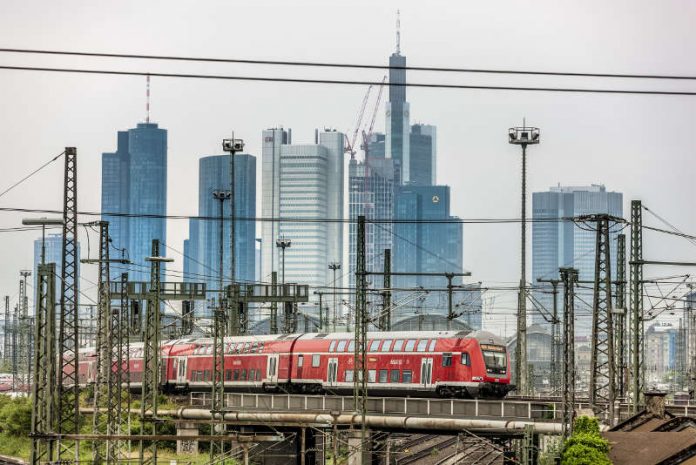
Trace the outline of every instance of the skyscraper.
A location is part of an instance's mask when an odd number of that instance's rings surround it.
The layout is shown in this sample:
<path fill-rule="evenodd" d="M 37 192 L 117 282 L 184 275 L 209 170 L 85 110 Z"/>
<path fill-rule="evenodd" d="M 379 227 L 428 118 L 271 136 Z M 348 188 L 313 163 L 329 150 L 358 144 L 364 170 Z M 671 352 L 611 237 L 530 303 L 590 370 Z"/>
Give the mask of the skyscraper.
<path fill-rule="evenodd" d="M 386 130 L 385 151 L 386 157 L 394 160 L 397 184 L 410 182 L 410 167 L 409 104 L 406 100 L 406 57 L 400 54 L 400 46 L 399 31 L 397 22 L 397 49 L 389 58 L 389 99 L 386 105 Z"/>
<path fill-rule="evenodd" d="M 463 231 L 462 224 L 457 222 L 446 222 L 442 220 L 457 220 L 450 213 L 450 186 L 403 186 L 396 189 L 394 201 L 393 250 L 393 271 L 402 272 L 443 273 L 447 272 L 461 273 L 463 269 Z M 414 293 L 417 288 L 446 289 L 447 280 L 444 276 L 398 276 L 392 280 L 397 288 L 412 288 Z M 447 315 L 447 293 L 443 291 L 430 293 L 418 302 L 423 313 Z M 454 278 L 453 284 L 461 284 L 461 278 Z"/>
<path fill-rule="evenodd" d="M 373 223 L 369 221 L 377 219 L 383 220 L 392 218 L 393 212 L 394 181 L 394 164 L 392 159 L 381 157 L 373 157 L 371 152 L 366 161 L 360 162 L 352 158 L 349 163 L 349 240 L 349 263 L 352 267 L 356 262 L 357 220 L 359 216 L 366 216 L 366 263 L 368 270 L 382 270 L 384 266 L 384 249 L 392 249 L 392 224 L 388 222 Z M 349 277 L 351 287 L 355 286 L 355 272 L 350 272 Z"/>
<path fill-rule="evenodd" d="M 165 255 L 166 234 L 167 186 L 167 131 L 158 127 L 156 123 L 138 123 L 136 128 L 118 132 L 116 152 L 102 154 L 102 197 L 101 201 L 102 219 L 109 222 L 109 233 L 112 240 L 112 255 L 119 256 L 121 249 L 131 262 L 128 266 L 129 281 L 150 281 L 149 264 L 144 258 L 151 255 L 152 239 L 159 239 L 161 244 L 160 254 Z M 124 270 L 120 266 L 112 267 L 112 280 Z M 131 216 L 116 216 L 109 213 L 124 213 Z M 164 277 L 164 263 L 161 270 Z"/>
<path fill-rule="evenodd" d="M 551 285 L 538 283 L 536 279 L 559 279 L 558 268 L 570 266 L 579 269 L 579 280 L 594 280 L 596 233 L 588 228 L 580 228 L 571 221 L 534 221 L 532 228 L 532 283 L 536 286 L 545 287 L 544 292 L 535 293 L 536 297 L 546 309 L 551 310 L 553 301 L 550 293 Z M 535 192 L 532 199 L 534 220 L 552 219 L 574 217 L 582 215 L 604 213 L 619 217 L 623 217 L 623 194 L 618 192 L 608 192 L 604 185 L 578 186 L 559 186 L 544 192 Z M 576 314 L 582 316 L 576 326 L 578 333 L 587 332 L 592 322 L 587 318 L 591 303 L 591 291 L 579 289 L 578 293 L 586 295 L 576 303 Z M 610 255 L 612 276 L 616 277 L 616 238 L 619 228 L 613 227 L 610 231 Z M 532 312 L 532 323 L 549 324 L 539 312 Z M 561 304 L 561 298 L 559 294 L 559 309 Z"/>
<path fill-rule="evenodd" d="M 408 183 L 412 185 L 436 185 L 436 127 L 431 125 L 419 124 L 415 124 L 411 126 L 410 139 L 409 176 Z"/>
<path fill-rule="evenodd" d="M 292 145 L 291 132 L 279 127 L 263 131 L 262 174 L 262 217 L 274 219 L 262 224 L 263 270 L 267 277 L 273 271 L 278 271 L 278 280 L 282 279 L 282 256 L 276 245 L 276 239 L 283 238 L 291 240 L 291 246 L 285 252 L 285 281 L 320 286 L 329 284 L 328 263 L 333 262 L 342 263 L 343 245 L 343 227 L 341 222 L 329 222 L 325 219 L 343 219 L 343 199 L 344 179 L 343 172 L 344 134 L 331 130 L 318 131 L 314 144 Z M 283 221 L 292 218 L 315 220 L 311 221 Z"/>
<path fill-rule="evenodd" d="M 235 170 L 235 217 L 242 219 L 235 221 L 235 277 L 237 282 L 250 283 L 255 281 L 255 250 L 256 222 L 248 219 L 256 217 L 256 157 L 246 154 L 238 154 L 234 156 Z M 185 247 L 184 267 L 186 280 L 196 282 L 205 282 L 208 289 L 219 289 L 220 221 L 208 219 L 191 219 L 189 237 Z M 220 218 L 220 201 L 214 198 L 213 193 L 221 191 L 230 192 L 230 155 L 203 156 L 199 161 L 199 184 L 198 215 L 207 218 Z M 226 286 L 230 281 L 230 199 L 222 200 L 223 254 L 223 281 Z"/>

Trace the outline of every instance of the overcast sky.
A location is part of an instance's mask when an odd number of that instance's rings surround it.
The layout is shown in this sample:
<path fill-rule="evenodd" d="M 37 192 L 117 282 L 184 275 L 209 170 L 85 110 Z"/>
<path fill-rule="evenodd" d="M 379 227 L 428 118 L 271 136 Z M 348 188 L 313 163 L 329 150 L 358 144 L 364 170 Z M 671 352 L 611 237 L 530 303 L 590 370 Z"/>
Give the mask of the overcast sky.
<path fill-rule="evenodd" d="M 696 75 L 696 3 L 689 1 L 469 1 L 358 2 L 314 1 L 118 1 L 4 1 L 0 5 L 0 47 L 284 60 L 304 60 L 385 64 L 395 45 L 395 11 L 401 9 L 402 49 L 410 65 L 612 73 Z M 529 192 L 547 189 L 550 185 L 604 183 L 608 189 L 624 192 L 624 212 L 635 198 L 686 232 L 696 233 L 696 161 L 696 97 L 582 94 L 408 88 L 412 120 L 438 126 L 438 183 L 452 185 L 452 211 L 461 218 L 506 218 L 519 216 L 519 149 L 507 144 L 507 128 L 523 120 L 542 129 L 542 143 L 529 151 Z M 197 167 L 200 156 L 219 153 L 220 140 L 233 130 L 247 142 L 247 152 L 260 157 L 261 129 L 279 125 L 293 129 L 293 142 L 312 142 L 314 128 L 332 127 L 348 133 L 352 130 L 366 87 L 152 78 L 152 119 L 169 131 L 169 214 L 197 214 Z M 116 131 L 130 128 L 145 118 L 145 78 L 0 71 L 0 192 L 70 145 L 79 148 L 79 210 L 100 210 L 100 154 L 116 148 Z M 0 65 L 70 66 L 107 69 L 381 80 L 383 70 L 326 70 L 83 59 L 0 54 Z M 505 225 L 466 225 L 464 231 L 464 262 L 474 280 L 493 284 L 518 280 L 519 224 Z M 410 82 L 447 82 L 467 84 L 686 90 L 696 91 L 696 82 L 517 77 L 409 72 Z M 62 164 L 56 163 L 0 199 L 0 207 L 62 208 Z M 20 269 L 31 268 L 33 232 L 0 232 L 0 295 L 16 296 Z M 645 258 L 696 261 L 696 247 L 686 241 L 645 233 Z M 169 221 L 168 243 L 180 249 L 188 233 L 186 221 Z M 499 313 L 510 313 L 515 301 L 514 292 L 495 296 Z M 0 228 L 19 226 L 24 215 L 0 212 Z M 645 275 L 684 274 L 685 269 L 650 269 Z M 490 328 L 505 324 L 500 314 L 485 322 Z M 384 129 L 384 109 L 378 109 L 377 129 Z M 181 256 L 174 255 L 173 269 L 182 269 Z M 94 296 L 90 283 L 82 282 L 83 289 Z M 86 271 L 85 277 L 94 281 L 94 270 Z M 662 226 L 646 215 L 645 223 Z"/>

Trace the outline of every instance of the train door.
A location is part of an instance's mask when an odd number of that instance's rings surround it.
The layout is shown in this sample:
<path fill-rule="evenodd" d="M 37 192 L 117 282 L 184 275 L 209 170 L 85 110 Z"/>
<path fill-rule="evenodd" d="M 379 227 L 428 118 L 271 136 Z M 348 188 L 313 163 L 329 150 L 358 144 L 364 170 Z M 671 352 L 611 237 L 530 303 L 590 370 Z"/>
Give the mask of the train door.
<path fill-rule="evenodd" d="M 276 383 L 278 379 L 278 364 L 279 356 L 276 354 L 272 355 L 269 355 L 267 361 L 267 378 L 269 382 Z"/>
<path fill-rule="evenodd" d="M 177 365 L 176 380 L 176 384 L 183 385 L 187 383 L 187 357 L 177 357 Z"/>
<path fill-rule="evenodd" d="M 328 360 L 327 371 L 327 383 L 331 386 L 335 386 L 337 382 L 338 368 L 338 358 L 332 358 Z"/>
<path fill-rule="evenodd" d="M 421 371 L 420 382 L 423 387 L 432 387 L 432 378 L 433 358 L 423 358 L 421 364 Z"/>

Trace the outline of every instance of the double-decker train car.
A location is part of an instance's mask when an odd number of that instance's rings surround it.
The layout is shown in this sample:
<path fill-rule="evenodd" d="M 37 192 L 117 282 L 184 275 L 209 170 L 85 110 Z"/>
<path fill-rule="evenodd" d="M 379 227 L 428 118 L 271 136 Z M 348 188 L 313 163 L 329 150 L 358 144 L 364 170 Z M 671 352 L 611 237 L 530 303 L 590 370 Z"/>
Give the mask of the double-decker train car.
<path fill-rule="evenodd" d="M 508 354 L 503 340 L 488 332 L 424 331 L 420 332 L 370 332 L 367 336 L 367 387 L 370 394 L 395 396 L 426 395 L 468 397 L 503 397 L 512 389 Z M 269 391 L 342 394 L 352 392 L 354 379 L 354 333 L 307 333 L 301 334 L 229 337 L 224 339 L 224 377 L 226 390 L 250 392 Z M 190 338 L 164 342 L 161 346 L 161 384 L 164 391 L 205 391 L 211 388 L 213 373 L 213 340 L 209 338 Z M 143 371 L 143 346 L 131 343 L 129 357 L 129 378 L 132 389 L 139 389 Z M 79 374 L 81 382 L 93 382 L 96 366 L 93 349 L 84 349 L 81 355 Z"/>

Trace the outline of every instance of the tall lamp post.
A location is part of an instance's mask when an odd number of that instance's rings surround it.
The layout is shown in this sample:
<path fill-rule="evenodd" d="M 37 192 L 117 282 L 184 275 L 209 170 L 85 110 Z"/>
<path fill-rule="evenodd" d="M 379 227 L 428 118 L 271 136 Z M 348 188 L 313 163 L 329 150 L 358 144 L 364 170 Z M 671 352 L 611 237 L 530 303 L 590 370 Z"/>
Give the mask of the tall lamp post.
<path fill-rule="evenodd" d="M 291 240 L 281 237 L 276 240 L 276 246 L 281 249 L 282 257 L 281 283 L 283 286 L 285 283 L 285 249 L 290 248 L 291 244 Z"/>
<path fill-rule="evenodd" d="M 518 392 L 524 396 L 528 392 L 527 339 L 526 304 L 526 149 L 528 145 L 538 144 L 540 140 L 540 128 L 528 127 L 523 119 L 523 126 L 510 128 L 508 134 L 510 144 L 522 146 L 522 171 L 521 194 L 521 270 L 518 300 L 517 331 L 517 337 L 515 367 L 516 383 Z"/>
<path fill-rule="evenodd" d="M 219 201 L 219 268 L 218 272 L 219 274 L 218 278 L 219 298 L 218 307 L 222 308 L 222 304 L 224 292 L 224 222 L 224 201 L 231 198 L 231 191 L 214 191 L 212 195 L 215 200 Z"/>
<path fill-rule="evenodd" d="M 244 149 L 244 140 L 234 138 L 234 131 L 230 139 L 223 139 L 222 144 L 223 151 L 230 153 L 230 187 L 229 191 L 230 207 L 230 283 L 233 286 L 236 282 L 236 209 L 235 190 L 236 186 L 235 175 L 235 166 L 234 157 L 235 153 L 240 152 Z M 228 329 L 230 334 L 237 335 L 240 325 L 238 303 L 233 301 L 226 303 L 228 307 L 232 307 L 229 327 Z M 221 293 L 224 290 L 220 289 Z M 224 307 L 220 306 L 221 310 Z"/>
<path fill-rule="evenodd" d="M 341 264 L 338 262 L 331 262 L 328 266 L 329 269 L 333 271 L 333 300 L 332 323 L 332 331 L 336 333 L 337 308 L 337 279 L 336 275 L 337 271 L 341 269 Z"/>

